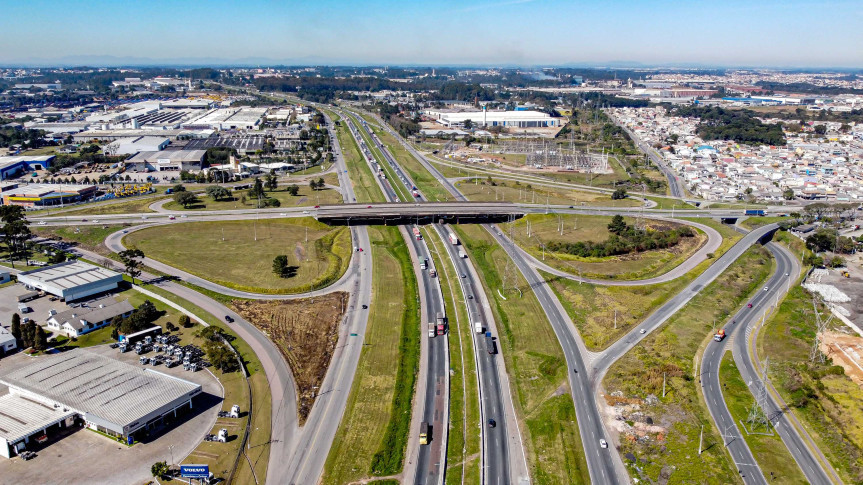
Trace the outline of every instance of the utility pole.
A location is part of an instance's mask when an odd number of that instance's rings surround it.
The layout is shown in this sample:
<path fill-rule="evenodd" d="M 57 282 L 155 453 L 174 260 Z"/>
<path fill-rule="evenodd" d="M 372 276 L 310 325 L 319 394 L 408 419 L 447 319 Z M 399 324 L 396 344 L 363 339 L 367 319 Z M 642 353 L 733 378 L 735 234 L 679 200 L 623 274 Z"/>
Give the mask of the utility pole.
<path fill-rule="evenodd" d="M 666 395 L 666 374 L 664 371 L 663 376 L 663 386 L 662 397 L 664 398 Z"/>
<path fill-rule="evenodd" d="M 614 312 L 614 329 L 618 328 L 617 327 L 617 309 L 615 309 Z"/>
<path fill-rule="evenodd" d="M 703 434 L 704 425 L 702 424 L 700 433 L 699 442 L 699 446 L 698 453 L 699 455 L 702 454 Z"/>

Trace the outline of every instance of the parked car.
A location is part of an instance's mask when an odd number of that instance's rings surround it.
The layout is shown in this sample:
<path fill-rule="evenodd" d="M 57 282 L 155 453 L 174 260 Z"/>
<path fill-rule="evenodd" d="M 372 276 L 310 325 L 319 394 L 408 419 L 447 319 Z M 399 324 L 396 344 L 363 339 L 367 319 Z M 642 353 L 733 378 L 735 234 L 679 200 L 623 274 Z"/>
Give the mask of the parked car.
<path fill-rule="evenodd" d="M 234 321 L 234 320 L 231 316 L 227 315 L 225 315 L 225 321 L 229 323 L 235 322 Z"/>

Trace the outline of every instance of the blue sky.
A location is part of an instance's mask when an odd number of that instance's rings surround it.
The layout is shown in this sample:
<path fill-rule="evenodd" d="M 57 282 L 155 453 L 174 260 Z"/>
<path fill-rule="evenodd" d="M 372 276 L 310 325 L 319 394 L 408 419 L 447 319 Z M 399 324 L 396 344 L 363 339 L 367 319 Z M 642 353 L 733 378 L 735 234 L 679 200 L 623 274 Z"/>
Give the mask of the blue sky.
<path fill-rule="evenodd" d="M 308 2 L 282 1 L 98 1 L 0 0 L 0 62 L 85 56 L 146 57 L 156 59 L 187 58 L 243 59 L 248 58 L 363 64 L 505 64 L 536 65 L 633 61 L 651 65 L 693 63 L 712 65 L 819 66 L 863 67 L 863 7 L 860 1 L 790 1 L 610 0 L 589 2 L 554 0 L 437 0 L 432 2 L 379 0 L 357 1 L 327 0 Z"/>

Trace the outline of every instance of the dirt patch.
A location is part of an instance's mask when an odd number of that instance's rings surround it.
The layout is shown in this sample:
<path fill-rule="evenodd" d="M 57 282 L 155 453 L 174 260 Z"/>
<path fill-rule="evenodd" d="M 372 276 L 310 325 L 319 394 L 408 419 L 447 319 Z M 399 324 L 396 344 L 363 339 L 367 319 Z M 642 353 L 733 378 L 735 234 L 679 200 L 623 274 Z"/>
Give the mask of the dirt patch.
<path fill-rule="evenodd" d="M 345 292 L 336 292 L 317 297 L 286 301 L 262 300 L 248 301 L 236 300 L 232 302 L 235 310 L 244 318 L 266 333 L 279 349 L 291 368 L 297 387 L 297 402 L 299 424 L 303 425 L 311 410 L 327 370 L 338 339 L 338 330 L 347 306 L 349 295 Z"/>
<path fill-rule="evenodd" d="M 822 334 L 821 351 L 831 359 L 835 365 L 839 365 L 843 367 L 846 375 L 850 377 L 857 385 L 863 387 L 863 338 L 856 336 L 848 335 L 836 332 L 827 331 Z"/>

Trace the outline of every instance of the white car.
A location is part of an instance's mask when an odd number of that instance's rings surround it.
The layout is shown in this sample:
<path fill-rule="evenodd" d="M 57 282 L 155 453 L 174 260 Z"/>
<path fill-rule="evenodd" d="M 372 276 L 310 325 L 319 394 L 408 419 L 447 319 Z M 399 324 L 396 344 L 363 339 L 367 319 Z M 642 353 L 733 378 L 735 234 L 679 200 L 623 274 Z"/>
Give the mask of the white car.
<path fill-rule="evenodd" d="M 179 217 L 183 218 L 187 218 L 187 215 L 182 215 Z"/>
<path fill-rule="evenodd" d="M 285 212 L 281 213 L 280 212 L 280 216 L 287 216 L 287 213 L 283 213 Z"/>
<path fill-rule="evenodd" d="M 304 214 L 308 214 L 311 213 L 307 210 L 304 210 L 303 213 Z"/>
<path fill-rule="evenodd" d="M 646 330 L 642 328 L 641 330 L 640 328 L 640 333 L 643 334 L 647 333 L 646 332 Z"/>
<path fill-rule="evenodd" d="M 764 291 L 768 291 L 769 288 L 768 287 L 764 287 Z"/>
<path fill-rule="evenodd" d="M 599 440 L 600 444 L 600 447 L 604 449 L 608 448 L 608 444 L 607 444 L 606 440 L 602 439 Z"/>
<path fill-rule="evenodd" d="M 45 221 L 42 221 L 38 222 L 38 225 L 45 225 L 48 223 Z"/>

